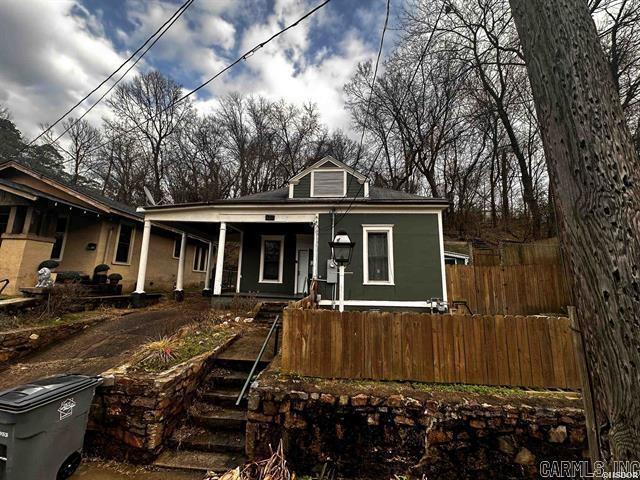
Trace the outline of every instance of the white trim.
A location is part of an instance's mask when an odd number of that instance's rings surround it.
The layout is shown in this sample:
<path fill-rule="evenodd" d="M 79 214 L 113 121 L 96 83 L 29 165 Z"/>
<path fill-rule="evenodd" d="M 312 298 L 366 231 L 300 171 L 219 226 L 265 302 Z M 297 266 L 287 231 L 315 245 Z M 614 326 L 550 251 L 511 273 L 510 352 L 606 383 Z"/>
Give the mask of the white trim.
<path fill-rule="evenodd" d="M 393 224 L 362 224 L 362 231 L 363 255 L 363 285 L 394 285 L 394 262 L 393 249 L 394 245 L 393 238 Z M 368 233 L 387 233 L 388 257 L 388 280 L 384 281 L 379 281 L 369 280 L 368 263 Z"/>
<path fill-rule="evenodd" d="M 444 256 L 446 261 L 447 257 L 454 259 L 460 259 L 464 260 L 464 265 L 468 265 L 470 257 L 469 255 L 448 251 L 444 251 Z"/>
<path fill-rule="evenodd" d="M 261 249 L 260 258 L 259 279 L 259 283 L 283 284 L 283 275 L 284 253 L 284 235 L 261 235 Z M 266 279 L 263 278 L 264 268 L 264 245 L 267 240 L 280 242 L 279 267 L 278 280 Z"/>
<path fill-rule="evenodd" d="M 311 177 L 310 186 L 310 198 L 342 198 L 346 196 L 347 190 L 347 174 L 346 170 L 334 169 L 328 169 L 315 169 L 310 173 Z M 319 195 L 314 193 L 315 178 L 315 174 L 319 172 L 328 172 L 335 173 L 342 172 L 343 176 L 343 191 L 341 195 Z"/>
<path fill-rule="evenodd" d="M 447 292 L 446 277 L 445 268 L 444 249 L 443 230 L 443 226 L 442 213 L 441 211 L 437 213 L 438 222 L 439 244 L 441 264 L 441 270 L 442 292 L 442 300 L 447 303 Z"/>
<path fill-rule="evenodd" d="M 226 222 L 221 222 L 219 228 L 219 235 L 216 252 L 216 265 L 214 281 L 213 295 L 221 295 L 223 269 L 224 267 L 224 258 L 226 238 L 226 233 L 227 227 Z"/>
<path fill-rule="evenodd" d="M 141 242 L 141 246 L 135 292 L 139 294 L 143 294 L 146 280 L 146 274 L 148 261 L 148 257 L 151 229 L 151 222 L 146 220 L 145 221 L 143 227 L 143 234 Z M 111 232 L 111 227 L 109 230 L 109 235 Z"/>
<path fill-rule="evenodd" d="M 359 306 L 382 307 L 403 307 L 426 308 L 431 308 L 433 302 L 427 301 L 399 301 L 377 300 L 344 300 L 344 306 Z M 325 299 L 318 302 L 320 306 L 331 306 L 334 301 Z"/>
<path fill-rule="evenodd" d="M 288 198 L 292 199 L 293 197 L 294 199 L 294 185 L 293 183 L 289 183 L 289 191 Z"/>
<path fill-rule="evenodd" d="M 364 196 L 365 198 L 369 198 L 369 181 L 365 181 L 364 184 Z"/>
<path fill-rule="evenodd" d="M 114 246 L 114 250 L 112 264 L 117 265 L 131 265 L 131 259 L 134 246 L 135 242 L 136 225 L 125 222 L 124 223 L 130 226 L 132 230 L 127 259 L 127 261 L 125 262 L 116 261 L 118 246 L 120 238 L 121 228 L 124 222 L 119 222 L 118 227 L 118 231 L 116 236 L 116 240 Z"/>
<path fill-rule="evenodd" d="M 302 177 L 306 176 L 310 172 L 316 169 L 321 165 L 327 162 L 333 163 L 337 168 L 342 169 L 348 172 L 360 180 L 363 181 L 367 179 L 367 177 L 345 164 L 340 161 L 329 155 L 324 157 L 305 169 L 300 172 L 294 176 L 289 180 L 290 183 L 297 184 Z"/>
<path fill-rule="evenodd" d="M 63 260 L 64 252 L 68 235 L 69 226 L 70 220 L 70 216 L 68 215 L 61 215 L 60 218 L 64 218 L 66 219 L 65 226 L 65 230 L 63 233 L 62 246 L 61 244 L 60 254 L 58 258 L 51 257 L 51 259 L 60 262 Z M 53 251 L 53 247 L 52 245 L 52 249 Z"/>
<path fill-rule="evenodd" d="M 313 224 L 314 228 L 313 239 L 313 268 L 312 277 L 315 281 L 318 277 L 318 275 L 319 267 L 318 269 L 319 255 L 319 214 L 317 214 Z"/>
<path fill-rule="evenodd" d="M 193 272 L 202 273 L 206 273 L 207 269 L 208 256 L 210 255 L 208 245 L 201 244 L 199 241 L 198 243 L 194 244 L 194 253 L 192 265 L 192 270 Z M 196 258 L 198 251 L 198 247 L 206 248 L 207 250 L 206 249 L 205 265 L 204 269 L 200 270 L 195 268 L 196 264 Z M 198 264 L 200 263 L 199 261 Z"/>
<path fill-rule="evenodd" d="M 315 219 L 317 214 L 330 214 L 334 208 L 336 214 L 344 213 L 348 208 L 347 201 L 339 205 L 326 204 L 310 206 L 302 204 L 294 205 L 275 205 L 271 204 L 246 206 L 242 205 L 226 206 L 205 205 L 169 208 L 160 210 L 153 210 L 145 212 L 145 218 L 152 221 L 162 222 L 183 221 L 220 223 L 222 222 L 235 223 L 306 223 L 311 224 Z M 349 213 L 424 214 L 436 214 L 447 206 L 403 205 L 359 205 L 355 204 L 349 209 Z M 274 215 L 276 219 L 268 221 L 264 219 L 266 214 Z"/>

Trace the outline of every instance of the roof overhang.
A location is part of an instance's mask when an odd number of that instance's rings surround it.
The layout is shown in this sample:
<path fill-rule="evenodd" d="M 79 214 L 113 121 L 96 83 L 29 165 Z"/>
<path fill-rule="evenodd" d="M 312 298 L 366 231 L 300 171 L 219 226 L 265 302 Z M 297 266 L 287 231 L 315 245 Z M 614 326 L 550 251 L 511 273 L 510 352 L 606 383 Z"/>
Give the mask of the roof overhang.
<path fill-rule="evenodd" d="M 368 213 L 407 214 L 436 214 L 447 208 L 447 204 L 403 203 L 363 203 L 351 204 L 344 202 L 340 204 L 331 203 L 321 204 L 259 204 L 249 205 L 245 204 L 217 205 L 173 205 L 139 208 L 138 212 L 144 213 L 146 220 L 162 222 L 163 221 L 251 223 L 300 223 L 313 222 L 318 214 Z"/>
<path fill-rule="evenodd" d="M 89 205 L 102 214 L 106 213 L 120 216 L 137 221 L 143 221 L 140 217 L 124 211 L 117 209 L 111 207 L 98 201 L 51 178 L 25 166 L 18 162 L 11 160 L 0 164 L 0 171 L 10 168 L 14 169 L 39 180 L 58 189 L 68 195 L 75 197 L 80 201 Z M 90 209 L 62 199 L 56 199 L 77 208 Z M 41 197 L 52 197 L 51 195 L 42 193 Z"/>

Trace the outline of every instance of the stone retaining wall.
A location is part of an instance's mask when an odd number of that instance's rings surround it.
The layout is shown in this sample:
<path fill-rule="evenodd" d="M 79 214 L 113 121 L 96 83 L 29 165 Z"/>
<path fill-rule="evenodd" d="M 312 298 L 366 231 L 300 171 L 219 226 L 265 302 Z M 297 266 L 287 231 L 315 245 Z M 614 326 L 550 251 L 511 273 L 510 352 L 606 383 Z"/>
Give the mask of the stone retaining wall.
<path fill-rule="evenodd" d="M 247 453 L 252 460 L 267 457 L 269 444 L 275 446 L 283 438 L 287 459 L 299 473 L 308 472 L 325 461 L 334 462 L 340 473 L 347 476 L 382 479 L 392 478 L 394 474 L 409 474 L 413 477 L 442 478 L 536 478 L 539 462 L 543 460 L 581 460 L 585 458 L 587 447 L 583 411 L 567 402 L 556 405 L 534 398 L 492 402 L 485 397 L 461 394 L 440 398 L 436 395 L 423 395 L 417 398 L 399 394 L 384 395 L 324 393 L 320 391 L 304 391 L 305 386 L 299 384 L 296 389 L 259 381 L 250 392 L 247 432 Z"/>
<path fill-rule="evenodd" d="M 0 362 L 5 362 L 23 357 L 56 341 L 67 338 L 79 332 L 92 325 L 111 317 L 105 315 L 84 320 L 77 321 L 44 326 L 37 326 L 18 329 L 4 332 L 0 332 Z"/>
<path fill-rule="evenodd" d="M 130 365 L 124 365 L 103 373 L 105 383 L 97 389 L 91 409 L 85 444 L 88 450 L 104 458 L 110 458 L 138 463 L 148 463 L 154 460 L 161 452 L 165 444 L 192 401 L 195 392 L 211 369 L 218 355 L 238 338 L 238 333 L 212 351 L 198 356 L 158 374 L 133 372 Z"/>

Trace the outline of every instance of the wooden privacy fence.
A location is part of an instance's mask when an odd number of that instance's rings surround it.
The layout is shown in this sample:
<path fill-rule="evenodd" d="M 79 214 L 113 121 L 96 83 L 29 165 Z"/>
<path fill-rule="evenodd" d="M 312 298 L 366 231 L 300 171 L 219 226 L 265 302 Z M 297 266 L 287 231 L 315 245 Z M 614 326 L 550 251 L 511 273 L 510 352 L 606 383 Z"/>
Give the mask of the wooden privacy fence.
<path fill-rule="evenodd" d="M 540 264 L 536 265 L 487 266 L 467 265 L 445 265 L 448 301 L 465 300 L 474 314 L 514 314 L 523 315 L 566 311 L 566 306 L 571 304 L 566 279 L 561 266 L 553 264 Z"/>
<path fill-rule="evenodd" d="M 366 379 L 518 386 L 540 388 L 563 388 L 576 389 L 580 387 L 580 378 L 572 341 L 569 319 L 564 317 L 525 316 L 435 315 L 416 313 L 338 312 L 329 310 L 285 309 L 282 359 L 284 372 L 327 378 Z"/>

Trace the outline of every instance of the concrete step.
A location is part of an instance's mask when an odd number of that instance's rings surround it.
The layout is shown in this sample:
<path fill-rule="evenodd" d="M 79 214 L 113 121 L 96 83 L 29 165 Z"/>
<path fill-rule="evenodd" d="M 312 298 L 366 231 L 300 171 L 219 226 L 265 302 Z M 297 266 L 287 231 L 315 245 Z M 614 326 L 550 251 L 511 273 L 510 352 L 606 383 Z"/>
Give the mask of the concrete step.
<path fill-rule="evenodd" d="M 249 373 L 255 361 L 255 357 L 250 359 L 249 358 L 243 359 L 235 358 L 231 352 L 229 355 L 222 355 L 216 359 L 216 365 L 223 369 L 236 372 L 245 373 L 245 379 Z M 269 363 L 268 361 L 262 360 L 258 363 L 257 372 L 258 372 L 267 367 Z M 273 351 L 272 347 L 269 351 Z M 260 352 L 258 351 L 255 356 Z"/>
<path fill-rule="evenodd" d="M 246 411 L 220 407 L 213 407 L 202 402 L 197 402 L 190 408 L 190 417 L 194 424 L 207 428 L 214 429 L 235 430 L 244 431 L 246 424 Z"/>
<path fill-rule="evenodd" d="M 199 394 L 199 399 L 205 403 L 218 406 L 230 408 L 236 408 L 235 404 L 241 390 L 236 387 L 220 387 L 213 390 L 204 391 Z M 240 405 L 240 407 L 244 408 L 246 404 L 246 400 L 244 398 L 243 401 Z"/>
<path fill-rule="evenodd" d="M 245 438 L 244 431 L 234 431 L 220 430 L 212 432 L 202 427 L 188 425 L 176 430 L 169 440 L 169 445 L 176 450 L 183 450 L 226 453 L 243 454 L 245 450 Z"/>
<path fill-rule="evenodd" d="M 243 465 L 246 461 L 246 457 L 241 454 L 234 454 L 214 452 L 208 452 L 184 450 L 167 450 L 160 455 L 153 464 L 160 468 L 199 471 L 203 472 L 212 471 L 218 473 L 222 473 Z"/>

